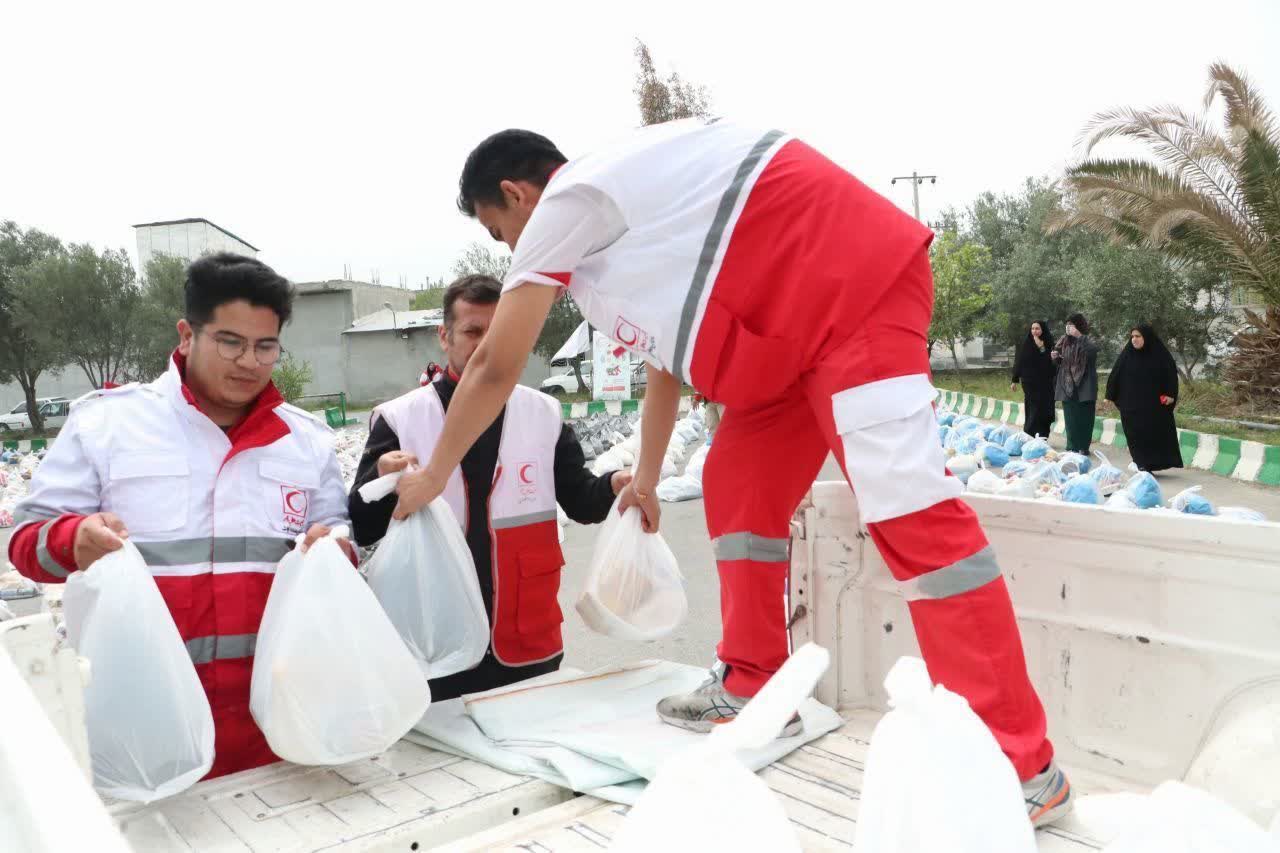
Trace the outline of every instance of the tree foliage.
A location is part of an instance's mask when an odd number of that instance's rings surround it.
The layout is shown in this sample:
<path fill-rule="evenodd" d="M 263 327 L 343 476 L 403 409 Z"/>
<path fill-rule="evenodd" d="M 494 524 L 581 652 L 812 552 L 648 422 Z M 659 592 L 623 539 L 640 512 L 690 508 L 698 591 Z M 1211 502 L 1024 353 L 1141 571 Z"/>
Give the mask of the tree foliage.
<path fill-rule="evenodd" d="M 484 245 L 473 241 L 455 262 L 451 271 L 456 279 L 473 273 L 491 276 L 500 282 L 504 280 L 511 264 L 511 254 L 497 254 Z"/>
<path fill-rule="evenodd" d="M 947 231 L 930 247 L 934 281 L 934 305 L 928 340 L 946 345 L 950 350 L 955 366 L 959 367 L 957 348 L 977 335 L 984 315 L 991 301 L 991 288 L 989 282 L 991 271 L 991 251 L 979 243 L 962 239 L 955 231 Z"/>
<path fill-rule="evenodd" d="M 634 93 L 637 99 L 642 125 L 647 126 L 691 117 L 704 118 L 709 116 L 710 100 L 706 87 L 683 80 L 674 70 L 665 79 L 658 73 L 648 47 L 638 39 L 633 52 L 639 66 L 635 81 Z"/>
<path fill-rule="evenodd" d="M 272 376 L 273 383 L 286 401 L 292 403 L 302 396 L 306 388 L 313 379 L 313 371 L 309 362 L 296 358 L 291 353 L 286 353 L 275 366 Z"/>
<path fill-rule="evenodd" d="M 150 382 L 166 371 L 172 353 L 178 344 L 177 322 L 185 314 L 184 293 L 186 262 L 181 258 L 165 255 L 155 255 L 147 264 L 142 281 L 140 299 L 135 321 L 138 329 L 132 356 L 128 362 L 126 377 L 129 381 Z"/>
<path fill-rule="evenodd" d="M 39 431 L 44 427 L 36 403 L 36 387 L 39 377 L 46 372 L 57 372 L 62 365 L 62 349 L 54 335 L 49 333 L 47 318 L 49 308 L 31 274 L 32 269 L 48 260 L 65 254 L 65 248 L 56 237 L 35 229 L 24 230 L 12 221 L 0 222 L 0 382 L 16 381 L 23 390 L 33 429 Z"/>

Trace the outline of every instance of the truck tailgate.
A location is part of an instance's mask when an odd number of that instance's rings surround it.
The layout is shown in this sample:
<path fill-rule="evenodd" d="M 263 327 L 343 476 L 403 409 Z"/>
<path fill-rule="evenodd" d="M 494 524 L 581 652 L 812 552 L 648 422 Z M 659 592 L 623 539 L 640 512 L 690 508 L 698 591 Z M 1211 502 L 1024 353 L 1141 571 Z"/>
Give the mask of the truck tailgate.
<path fill-rule="evenodd" d="M 337 767 L 308 767 L 281 763 L 201 783 L 181 795 L 149 805 L 115 802 L 109 810 L 135 851 L 199 851 L 203 853 L 282 851 L 397 851 L 424 850 L 465 837 L 527 813 L 548 808 L 570 799 L 573 793 L 542 781 L 521 777 L 402 740 L 381 756 Z"/>

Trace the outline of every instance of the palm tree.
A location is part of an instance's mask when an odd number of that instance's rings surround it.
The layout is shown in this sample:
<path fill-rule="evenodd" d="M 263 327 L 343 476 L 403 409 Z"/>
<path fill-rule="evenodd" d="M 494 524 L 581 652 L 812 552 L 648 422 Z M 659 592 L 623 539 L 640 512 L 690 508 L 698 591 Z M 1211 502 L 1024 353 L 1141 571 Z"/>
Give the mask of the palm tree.
<path fill-rule="evenodd" d="M 1211 65 L 1202 114 L 1192 114 L 1172 105 L 1144 109 L 1120 108 L 1097 114 L 1085 127 L 1079 140 L 1085 159 L 1066 171 L 1064 183 L 1072 204 L 1046 224 L 1050 233 L 1077 225 L 1123 244 L 1144 245 L 1163 251 L 1175 262 L 1201 265 L 1229 276 L 1233 284 L 1257 293 L 1273 313 L 1280 315 L 1280 161 L 1280 126 L 1261 96 L 1243 75 L 1222 62 Z M 1096 146 L 1115 139 L 1139 143 L 1148 150 L 1145 158 L 1108 159 L 1092 156 Z M 1217 130 L 1207 113 L 1219 99 L 1224 105 L 1224 129 Z M 1256 331 L 1277 328 L 1276 322 L 1245 312 Z M 1261 383 L 1280 387 L 1280 374 Z"/>

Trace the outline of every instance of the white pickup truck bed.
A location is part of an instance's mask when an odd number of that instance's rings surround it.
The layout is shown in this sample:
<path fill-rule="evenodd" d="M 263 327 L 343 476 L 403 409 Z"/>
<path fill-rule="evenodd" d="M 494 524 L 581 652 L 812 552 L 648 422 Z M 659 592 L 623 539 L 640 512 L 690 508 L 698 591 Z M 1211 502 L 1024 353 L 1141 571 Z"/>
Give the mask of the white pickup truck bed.
<path fill-rule="evenodd" d="M 1001 562 L 1017 610 L 1030 672 L 1046 707 L 1051 739 L 1078 795 L 1147 789 L 1165 779 L 1182 779 L 1232 800 L 1232 791 L 1257 791 L 1280 800 L 1280 761 L 1275 750 L 1255 758 L 1249 748 L 1260 719 L 1280 708 L 1280 524 L 1240 525 L 1210 519 L 1119 513 L 1096 508 L 971 496 Z M 405 741 L 378 758 L 330 769 L 277 765 L 199 784 L 181 796 L 147 806 L 113 803 L 109 813 L 136 851 L 315 851 L 518 850 L 541 853 L 607 848 L 627 809 Z M 881 681 L 898 655 L 918 654 L 905 602 L 858 520 L 856 504 L 844 484 L 817 483 L 793 522 L 791 579 L 793 643 L 815 642 L 831 651 L 833 664 L 817 688 L 817 698 L 842 711 L 847 724 L 762 771 L 762 778 L 777 792 L 806 850 L 851 849 L 855 832 L 865 756 L 872 730 L 886 704 Z M 1107 830 L 1076 814 L 1038 835 L 1040 850 L 1058 853 L 1102 849 Z M 1232 803 L 1265 824 L 1271 816 L 1236 800 Z"/>
<path fill-rule="evenodd" d="M 521 850 L 531 853 L 561 853 L 606 849 L 628 808 L 587 796 L 578 796 L 542 781 L 520 777 L 404 741 L 382 757 L 333 769 L 277 765 L 202 784 L 186 794 L 152 806 L 117 804 L 110 810 L 136 851 L 205 851 L 209 853 L 340 850 L 347 851 L 447 850 L 456 851 Z M 879 711 L 854 712 L 844 727 L 798 750 L 760 773 L 779 797 L 806 851 L 849 851 L 853 845 L 866 752 Z M 1079 853 L 1101 849 L 1102 841 L 1077 819 L 1039 833 L 1040 850 L 1049 853 Z M 1120 780 L 1074 769 L 1072 776 L 1078 792 L 1098 793 L 1132 789 Z"/>

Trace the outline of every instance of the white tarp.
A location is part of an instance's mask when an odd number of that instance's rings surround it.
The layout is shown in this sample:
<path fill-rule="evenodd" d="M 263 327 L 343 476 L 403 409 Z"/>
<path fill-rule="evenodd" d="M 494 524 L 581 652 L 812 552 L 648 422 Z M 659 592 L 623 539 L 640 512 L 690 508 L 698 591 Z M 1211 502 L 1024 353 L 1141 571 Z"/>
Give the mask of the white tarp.
<path fill-rule="evenodd" d="M 650 661 L 586 674 L 571 669 L 490 692 L 434 704 L 407 738 L 417 743 L 484 762 L 510 772 L 537 777 L 558 785 L 630 806 L 644 788 L 636 781 L 652 779 L 665 759 L 698 743 L 704 736 L 661 723 L 654 708 L 661 698 L 697 688 L 708 676 L 705 669 L 662 661 Z M 839 714 L 810 698 L 800 709 L 805 731 L 793 738 L 778 738 L 762 748 L 737 754 L 749 769 L 760 770 L 803 745 L 841 726 Z"/>
<path fill-rule="evenodd" d="M 551 362 L 575 357 L 588 352 L 590 345 L 590 337 L 588 323 L 584 320 L 575 330 L 552 358 Z"/>

